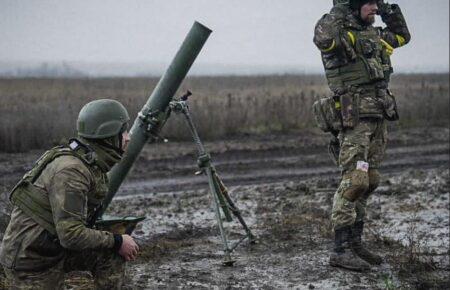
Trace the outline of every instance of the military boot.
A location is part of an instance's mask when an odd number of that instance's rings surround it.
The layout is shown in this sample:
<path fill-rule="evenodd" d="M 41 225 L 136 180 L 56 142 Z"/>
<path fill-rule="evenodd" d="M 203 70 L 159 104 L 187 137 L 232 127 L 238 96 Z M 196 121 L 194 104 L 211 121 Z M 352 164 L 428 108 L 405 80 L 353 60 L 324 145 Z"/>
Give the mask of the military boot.
<path fill-rule="evenodd" d="M 335 246 L 333 251 L 331 254 L 329 262 L 331 266 L 340 267 L 351 270 L 358 271 L 366 271 L 370 269 L 370 265 L 355 254 L 353 252 L 351 248 L 352 231 L 350 225 L 342 228 L 335 230 Z"/>
<path fill-rule="evenodd" d="M 362 235 L 364 226 L 364 222 L 363 221 L 359 221 L 354 224 L 352 228 L 352 241 L 351 246 L 353 250 L 359 257 L 373 265 L 380 265 L 383 261 L 382 257 L 373 253 L 372 253 L 365 248 L 362 243 Z"/>

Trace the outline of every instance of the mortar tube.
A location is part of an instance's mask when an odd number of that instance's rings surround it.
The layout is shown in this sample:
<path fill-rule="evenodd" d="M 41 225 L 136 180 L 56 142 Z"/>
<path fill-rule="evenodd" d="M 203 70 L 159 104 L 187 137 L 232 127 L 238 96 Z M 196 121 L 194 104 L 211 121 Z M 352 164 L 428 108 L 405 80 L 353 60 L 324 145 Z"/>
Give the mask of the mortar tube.
<path fill-rule="evenodd" d="M 144 116 L 150 112 L 165 112 L 170 102 L 175 94 L 212 31 L 201 23 L 195 22 L 183 42 L 171 63 L 153 91 L 140 113 Z M 147 124 L 138 116 L 135 120 L 133 125 L 130 131 L 131 139 L 125 154 L 120 162 L 114 166 L 108 174 L 109 180 L 108 192 L 103 202 L 103 205 L 97 216 L 101 218 L 132 166 L 145 144 L 153 139 L 147 130 Z"/>

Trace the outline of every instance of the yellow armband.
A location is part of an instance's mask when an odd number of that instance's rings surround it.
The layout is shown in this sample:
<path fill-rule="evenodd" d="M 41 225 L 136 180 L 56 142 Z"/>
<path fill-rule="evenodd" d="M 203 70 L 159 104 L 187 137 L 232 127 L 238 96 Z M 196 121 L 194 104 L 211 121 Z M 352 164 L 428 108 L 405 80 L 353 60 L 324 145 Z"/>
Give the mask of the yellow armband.
<path fill-rule="evenodd" d="M 347 31 L 347 35 L 348 35 L 351 42 L 353 46 L 354 46 L 356 42 L 356 38 L 354 34 L 353 33 L 349 31 L 348 33 Z"/>
<path fill-rule="evenodd" d="M 400 47 L 404 45 L 405 45 L 406 41 L 405 38 L 400 35 L 397 34 L 396 36 L 399 46 Z"/>
<path fill-rule="evenodd" d="M 394 53 L 394 49 L 389 43 L 382 39 L 380 39 L 382 44 L 386 50 L 389 56 L 390 56 Z"/>
<path fill-rule="evenodd" d="M 331 51 L 335 49 L 336 47 L 336 42 L 333 38 L 333 41 L 330 47 L 329 47 L 325 49 L 321 49 L 322 52 L 326 53 Z"/>

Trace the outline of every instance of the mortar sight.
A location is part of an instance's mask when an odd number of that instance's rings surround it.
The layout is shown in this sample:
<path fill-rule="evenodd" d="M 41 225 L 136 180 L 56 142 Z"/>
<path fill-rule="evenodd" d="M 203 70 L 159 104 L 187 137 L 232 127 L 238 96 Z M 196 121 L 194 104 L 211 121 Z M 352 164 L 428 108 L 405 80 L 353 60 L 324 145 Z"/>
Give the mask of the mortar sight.
<path fill-rule="evenodd" d="M 180 100 L 183 101 L 187 101 L 188 99 L 192 94 L 192 92 L 188 90 L 187 91 L 184 95 L 183 94 L 180 98 Z"/>

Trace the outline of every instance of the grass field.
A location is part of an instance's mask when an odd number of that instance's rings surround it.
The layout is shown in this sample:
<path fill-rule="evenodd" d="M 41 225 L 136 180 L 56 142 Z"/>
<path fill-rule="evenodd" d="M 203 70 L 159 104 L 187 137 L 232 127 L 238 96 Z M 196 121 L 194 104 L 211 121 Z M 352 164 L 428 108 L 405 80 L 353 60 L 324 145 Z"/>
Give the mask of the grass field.
<path fill-rule="evenodd" d="M 207 139 L 225 138 L 232 135 L 249 133 L 263 134 L 268 132 L 315 128 L 311 107 L 315 100 L 330 93 L 322 75 L 285 75 L 281 76 L 257 76 L 199 77 L 188 78 L 180 89 L 180 94 L 187 89 L 195 93 L 189 103 L 201 136 Z M 42 149 L 72 137 L 75 131 L 75 121 L 79 110 L 87 101 L 103 98 L 112 98 L 120 101 L 128 108 L 133 120 L 159 79 L 157 78 L 65 79 L 0 79 L 0 152 L 21 152 L 33 149 Z M 449 118 L 449 83 L 448 74 L 436 74 L 420 75 L 395 75 L 390 88 L 396 96 L 402 120 L 395 126 L 405 127 L 418 126 L 448 126 Z M 185 139 L 190 136 L 181 116 L 172 116 L 163 131 L 164 136 L 173 139 Z"/>

